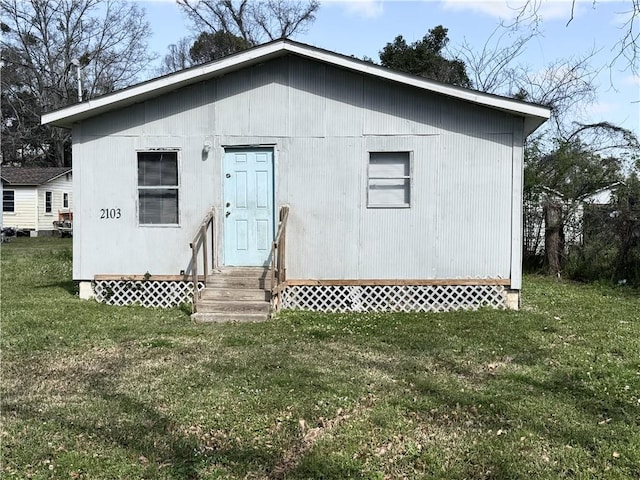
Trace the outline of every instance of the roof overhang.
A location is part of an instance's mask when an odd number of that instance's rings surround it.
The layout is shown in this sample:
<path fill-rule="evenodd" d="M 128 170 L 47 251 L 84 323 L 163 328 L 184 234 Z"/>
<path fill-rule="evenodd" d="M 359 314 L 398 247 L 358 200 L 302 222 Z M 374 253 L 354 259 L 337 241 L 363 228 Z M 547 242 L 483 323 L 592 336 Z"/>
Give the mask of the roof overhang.
<path fill-rule="evenodd" d="M 395 71 L 350 57 L 289 40 L 276 40 L 224 58 L 219 60 L 161 77 L 42 115 L 42 123 L 64 128 L 72 128 L 73 124 L 92 117 L 153 98 L 183 87 L 227 74 L 231 72 L 289 54 L 293 54 L 350 70 L 447 96 L 479 105 L 513 114 L 524 118 L 525 135 L 529 135 L 550 117 L 550 108 L 509 98 L 454 86 Z"/>

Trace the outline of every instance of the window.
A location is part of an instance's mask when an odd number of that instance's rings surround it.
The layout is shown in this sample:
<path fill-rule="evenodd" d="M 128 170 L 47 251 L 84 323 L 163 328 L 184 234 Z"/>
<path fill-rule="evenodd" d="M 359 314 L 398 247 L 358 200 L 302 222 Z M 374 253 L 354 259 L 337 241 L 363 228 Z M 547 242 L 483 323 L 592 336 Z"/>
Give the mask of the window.
<path fill-rule="evenodd" d="M 52 192 L 48 191 L 46 192 L 45 193 L 45 213 L 52 213 L 52 196 L 53 198 Z"/>
<path fill-rule="evenodd" d="M 68 209 L 69 207 L 69 201 L 68 193 L 63 193 L 63 208 Z"/>
<path fill-rule="evenodd" d="M 154 151 L 152 152 L 138 152 L 138 176 L 139 224 L 145 225 L 152 224 L 178 224 L 178 163 L 177 152 Z"/>
<path fill-rule="evenodd" d="M 410 207 L 411 174 L 411 152 L 370 152 L 368 170 L 367 207 Z"/>
<path fill-rule="evenodd" d="M 15 192 L 11 190 L 4 190 L 2 195 L 3 199 L 3 212 L 7 212 L 11 213 L 15 212 Z"/>

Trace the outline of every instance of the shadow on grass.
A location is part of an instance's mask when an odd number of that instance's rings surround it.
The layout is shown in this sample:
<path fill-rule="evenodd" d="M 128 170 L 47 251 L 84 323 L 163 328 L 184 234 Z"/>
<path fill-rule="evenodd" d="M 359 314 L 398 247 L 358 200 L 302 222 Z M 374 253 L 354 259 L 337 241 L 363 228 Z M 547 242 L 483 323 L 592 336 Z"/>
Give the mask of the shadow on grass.
<path fill-rule="evenodd" d="M 223 444 L 213 446 L 206 437 L 200 438 L 186 426 L 160 411 L 154 404 L 149 405 L 131 395 L 117 391 L 119 387 L 117 381 L 122 366 L 115 362 L 101 363 L 99 373 L 92 369 L 74 368 L 61 372 L 61 377 L 82 378 L 82 384 L 75 386 L 82 389 L 85 405 L 78 407 L 50 409 L 43 413 L 41 404 L 22 401 L 23 393 L 35 389 L 39 381 L 31 376 L 33 385 L 22 384 L 15 392 L 5 392 L 5 398 L 19 399 L 13 402 L 7 400 L 3 406 L 4 414 L 13 414 L 27 421 L 41 422 L 46 414 L 47 423 L 53 423 L 58 426 L 56 435 L 65 432 L 76 438 L 83 438 L 103 444 L 105 450 L 119 448 L 131 459 L 128 464 L 138 462 L 143 478 L 201 479 L 210 476 L 199 471 L 213 466 L 219 470 L 240 477 L 256 471 L 270 478 L 277 459 L 271 451 L 249 445 L 250 439 L 230 439 Z M 118 472 L 86 471 L 90 475 L 101 478 L 118 478 Z M 87 462 L 92 463 L 91 455 L 92 447 L 83 452 L 81 444 L 74 453 L 80 457 L 87 455 Z"/>
<path fill-rule="evenodd" d="M 51 288 L 64 290 L 65 292 L 74 297 L 77 297 L 78 293 L 78 286 L 76 281 L 71 280 L 61 281 L 40 284 L 33 288 L 40 289 L 51 289 Z"/>

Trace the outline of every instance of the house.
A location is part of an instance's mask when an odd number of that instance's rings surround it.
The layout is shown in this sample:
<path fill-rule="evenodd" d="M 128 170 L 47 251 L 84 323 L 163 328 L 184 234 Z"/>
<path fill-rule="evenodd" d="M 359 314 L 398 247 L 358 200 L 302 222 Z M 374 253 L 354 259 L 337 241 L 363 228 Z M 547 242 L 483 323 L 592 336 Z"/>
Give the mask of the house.
<path fill-rule="evenodd" d="M 74 235 L 74 279 L 80 282 L 81 295 L 115 303 L 174 304 L 187 298 L 193 286 L 235 267 L 270 267 L 275 278 L 272 301 L 275 308 L 302 308 L 332 311 L 378 309 L 409 310 L 443 310 L 487 305 L 517 307 L 521 285 L 523 141 L 550 116 L 546 107 L 430 81 L 290 40 L 277 40 L 210 63 L 175 73 L 43 115 L 42 123 L 72 129 L 77 226 Z"/>
<path fill-rule="evenodd" d="M 68 167 L 22 167 L 2 166 L 0 170 L 0 176 L 2 183 L 2 227 L 10 227 L 23 232 L 28 232 L 32 236 L 52 234 L 55 230 L 53 222 L 59 220 L 61 216 L 70 217 L 73 210 L 72 179 L 72 169 Z"/>

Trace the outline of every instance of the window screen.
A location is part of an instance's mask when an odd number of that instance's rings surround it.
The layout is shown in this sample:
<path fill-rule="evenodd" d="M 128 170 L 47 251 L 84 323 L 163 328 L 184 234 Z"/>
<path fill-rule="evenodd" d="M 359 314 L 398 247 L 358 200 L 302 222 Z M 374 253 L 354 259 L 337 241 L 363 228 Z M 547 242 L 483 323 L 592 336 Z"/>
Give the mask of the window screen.
<path fill-rule="evenodd" d="M 138 182 L 139 224 L 178 224 L 178 167 L 177 152 L 138 152 Z"/>
<path fill-rule="evenodd" d="M 4 190 L 2 195 L 3 199 L 3 212 L 15 212 L 15 192 L 10 190 Z"/>
<path fill-rule="evenodd" d="M 371 152 L 369 157 L 368 180 L 368 207 L 410 207 L 411 171 L 410 152 Z"/>
<path fill-rule="evenodd" d="M 63 208 L 69 208 L 68 195 L 68 193 L 63 193 Z"/>

